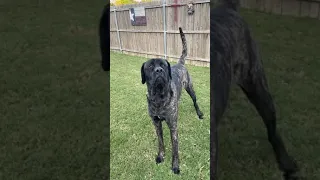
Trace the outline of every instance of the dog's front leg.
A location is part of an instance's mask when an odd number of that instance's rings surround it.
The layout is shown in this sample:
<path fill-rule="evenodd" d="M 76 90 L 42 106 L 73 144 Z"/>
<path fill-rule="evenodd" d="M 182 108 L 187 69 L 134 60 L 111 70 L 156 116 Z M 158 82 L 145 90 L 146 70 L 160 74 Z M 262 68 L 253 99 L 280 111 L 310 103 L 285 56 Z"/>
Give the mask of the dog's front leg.
<path fill-rule="evenodd" d="M 158 143 L 159 143 L 158 147 L 159 149 L 158 154 L 156 158 L 156 162 L 157 164 L 163 162 L 164 160 L 164 154 L 165 152 L 164 147 L 163 136 L 162 123 L 160 119 L 156 116 L 154 117 L 153 118 L 153 123 L 155 127 L 157 136 L 158 136 Z"/>
<path fill-rule="evenodd" d="M 173 118 L 168 120 L 167 123 L 170 130 L 171 139 L 172 145 L 172 172 L 173 170 L 174 174 L 178 174 L 180 173 L 179 164 L 179 158 L 178 149 L 179 151 L 178 144 L 178 140 L 177 123 L 177 117 L 175 117 Z"/>

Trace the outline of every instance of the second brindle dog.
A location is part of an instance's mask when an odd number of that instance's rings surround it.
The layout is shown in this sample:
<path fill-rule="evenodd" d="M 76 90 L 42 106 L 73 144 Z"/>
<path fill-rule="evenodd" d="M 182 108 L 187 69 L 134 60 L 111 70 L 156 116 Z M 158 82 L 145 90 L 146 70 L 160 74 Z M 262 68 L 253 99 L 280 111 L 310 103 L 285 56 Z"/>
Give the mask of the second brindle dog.
<path fill-rule="evenodd" d="M 284 172 L 284 179 L 289 180 L 293 180 L 298 179 L 297 173 L 298 169 L 297 165 L 293 159 L 288 154 L 284 144 L 276 128 L 276 112 L 273 100 L 269 90 L 266 77 L 263 69 L 263 65 L 259 54 L 258 49 L 247 24 L 238 12 L 239 2 L 236 0 L 224 0 L 221 5 L 215 8 L 211 8 L 210 35 L 211 48 L 210 53 L 211 65 L 210 63 L 211 79 L 211 138 L 210 154 L 211 162 L 211 179 L 216 179 L 217 145 L 217 125 L 222 117 L 227 105 L 231 83 L 233 82 L 239 85 L 250 101 L 255 107 L 262 118 L 267 129 L 268 138 L 273 148 L 276 159 L 279 166 L 280 170 Z"/>

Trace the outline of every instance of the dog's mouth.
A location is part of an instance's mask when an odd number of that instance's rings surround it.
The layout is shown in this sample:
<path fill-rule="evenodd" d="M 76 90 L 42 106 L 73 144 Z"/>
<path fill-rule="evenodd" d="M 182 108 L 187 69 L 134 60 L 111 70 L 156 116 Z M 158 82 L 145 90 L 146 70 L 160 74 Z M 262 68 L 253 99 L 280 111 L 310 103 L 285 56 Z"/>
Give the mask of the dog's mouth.
<path fill-rule="evenodd" d="M 165 99 L 163 98 L 167 97 L 168 87 L 168 80 L 167 82 L 166 77 L 161 76 L 157 76 L 159 77 L 156 77 L 152 86 L 151 93 L 153 98 L 161 99 Z M 151 98 L 150 98 L 151 100 L 153 99 Z"/>
<path fill-rule="evenodd" d="M 154 86 L 156 89 L 162 90 L 165 86 L 166 83 L 164 77 L 160 76 L 158 76 L 155 81 Z"/>
<path fill-rule="evenodd" d="M 157 84 L 156 87 L 158 89 L 163 89 L 164 85 L 162 84 Z"/>

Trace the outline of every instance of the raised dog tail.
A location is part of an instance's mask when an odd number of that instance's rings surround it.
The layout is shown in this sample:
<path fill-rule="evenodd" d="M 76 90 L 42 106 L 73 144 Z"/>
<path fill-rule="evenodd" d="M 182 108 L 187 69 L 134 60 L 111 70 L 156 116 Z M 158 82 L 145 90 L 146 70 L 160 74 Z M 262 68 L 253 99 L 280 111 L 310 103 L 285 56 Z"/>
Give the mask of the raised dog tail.
<path fill-rule="evenodd" d="M 187 55 L 187 46 L 186 39 L 181 27 L 179 27 L 180 35 L 182 42 L 183 49 L 182 50 L 182 54 L 178 62 L 179 63 L 183 65 L 185 64 L 185 59 Z"/>
<path fill-rule="evenodd" d="M 238 0 L 221 0 L 223 4 L 224 4 L 229 8 L 234 9 L 232 10 L 238 11 L 238 9 L 240 5 L 240 1 Z"/>

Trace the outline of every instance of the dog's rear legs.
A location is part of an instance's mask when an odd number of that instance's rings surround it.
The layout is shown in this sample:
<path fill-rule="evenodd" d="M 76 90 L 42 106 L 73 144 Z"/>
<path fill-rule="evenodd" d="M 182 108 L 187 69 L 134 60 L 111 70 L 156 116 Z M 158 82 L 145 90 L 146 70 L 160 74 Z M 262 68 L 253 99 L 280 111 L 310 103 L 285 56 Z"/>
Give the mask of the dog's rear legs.
<path fill-rule="evenodd" d="M 165 151 L 163 137 L 163 133 L 162 124 L 161 120 L 157 117 L 153 117 L 153 123 L 155 127 L 157 136 L 158 136 L 158 143 L 159 143 L 158 147 L 159 149 L 158 154 L 156 158 L 156 162 L 157 164 L 163 162 L 164 160 L 164 155 Z"/>
<path fill-rule="evenodd" d="M 193 101 L 195 109 L 196 109 L 196 112 L 199 118 L 199 119 L 203 119 L 203 113 L 201 112 L 197 103 L 195 92 L 193 88 L 193 86 L 191 80 L 189 80 L 189 82 L 185 89 L 186 89 L 187 93 L 189 94 Z"/>
<path fill-rule="evenodd" d="M 230 69 L 223 65 L 223 61 L 226 59 L 222 59 L 217 53 L 212 54 L 211 52 L 210 56 L 215 60 L 214 63 L 210 63 L 210 121 L 210 180 L 214 180 L 218 179 L 217 175 L 218 157 L 218 126 L 219 122 L 223 115 L 227 106 L 229 96 L 231 81 Z"/>
<path fill-rule="evenodd" d="M 286 180 L 290 180 L 295 179 L 294 175 L 298 169 L 296 164 L 293 159 L 289 156 L 287 152 L 284 144 L 280 136 L 277 131 L 276 126 L 276 113 L 273 101 L 268 89 L 266 78 L 263 72 L 259 72 L 255 79 L 252 79 L 253 76 L 244 82 L 239 84 L 242 89 L 250 101 L 255 107 L 262 118 L 267 129 L 268 139 L 272 146 L 279 166 L 280 170 L 284 172 L 284 176 Z"/>

